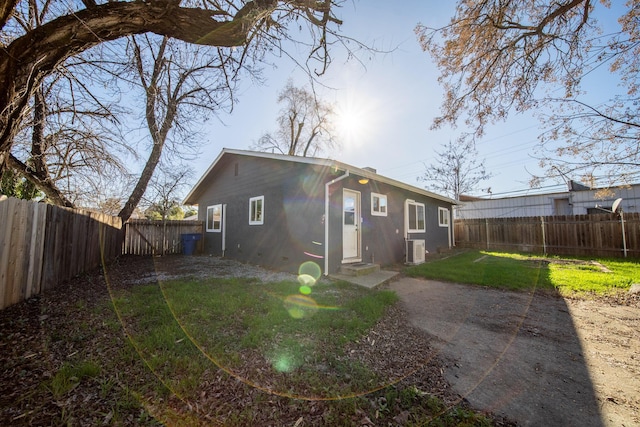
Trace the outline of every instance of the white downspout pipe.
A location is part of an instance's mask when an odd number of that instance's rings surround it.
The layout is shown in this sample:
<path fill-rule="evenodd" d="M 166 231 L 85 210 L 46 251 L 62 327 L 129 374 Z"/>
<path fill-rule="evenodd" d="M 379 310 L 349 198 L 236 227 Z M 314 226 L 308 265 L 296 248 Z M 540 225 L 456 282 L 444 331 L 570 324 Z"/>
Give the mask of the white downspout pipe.
<path fill-rule="evenodd" d="M 226 247 L 226 220 L 227 222 L 226 214 L 227 204 L 223 204 L 222 207 L 222 237 L 221 235 L 222 241 L 222 255 L 223 259 L 225 257 Z"/>
<path fill-rule="evenodd" d="M 450 249 L 455 246 L 455 216 L 454 205 L 452 205 L 451 208 L 449 221 L 450 229 L 450 242 L 449 249 Z"/>
<path fill-rule="evenodd" d="M 324 250 L 324 275 L 328 277 L 329 271 L 329 208 L 330 204 L 329 187 L 333 184 L 342 180 L 349 177 L 349 172 L 347 169 L 344 174 L 330 181 L 325 184 L 325 219 L 324 223 L 325 227 Z"/>

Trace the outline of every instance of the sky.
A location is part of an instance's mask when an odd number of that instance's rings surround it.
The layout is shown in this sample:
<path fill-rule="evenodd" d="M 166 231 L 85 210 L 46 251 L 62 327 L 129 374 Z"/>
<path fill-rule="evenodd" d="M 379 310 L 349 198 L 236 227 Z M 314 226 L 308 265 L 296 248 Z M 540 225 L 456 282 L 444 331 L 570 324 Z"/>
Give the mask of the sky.
<path fill-rule="evenodd" d="M 379 174 L 419 187 L 426 186 L 416 179 L 423 174 L 426 164 L 432 163 L 444 144 L 468 130 L 463 125 L 455 129 L 448 127 L 435 131 L 430 129 L 432 121 L 439 113 L 443 92 L 437 81 L 438 72 L 429 55 L 421 50 L 413 30 L 417 23 L 438 27 L 445 25 L 453 15 L 455 2 L 374 0 L 360 1 L 347 0 L 339 14 L 343 20 L 342 33 L 388 53 L 362 54 L 361 62 L 344 60 L 339 50 L 333 52 L 335 58 L 326 75 L 318 80 L 327 87 L 320 89 L 322 98 L 334 103 L 340 130 L 338 137 L 342 147 L 326 156 L 357 167 L 374 167 Z M 274 61 L 279 68 L 264 70 L 265 84 L 244 81 L 238 93 L 238 101 L 231 115 L 208 122 L 201 154 L 194 163 L 194 183 L 201 177 L 223 148 L 247 149 L 266 132 L 275 130 L 279 106 L 276 101 L 278 93 L 290 77 L 297 86 L 306 85 L 308 80 L 295 64 L 285 58 Z M 540 128 L 539 120 L 530 115 L 511 115 L 506 122 L 491 126 L 477 143 L 478 158 L 494 176 L 480 184 L 474 195 L 500 197 L 541 192 L 528 187 L 531 174 L 543 175 L 533 154 Z M 542 184 L 542 191 L 563 191 L 566 187 L 563 182 L 547 181 Z"/>

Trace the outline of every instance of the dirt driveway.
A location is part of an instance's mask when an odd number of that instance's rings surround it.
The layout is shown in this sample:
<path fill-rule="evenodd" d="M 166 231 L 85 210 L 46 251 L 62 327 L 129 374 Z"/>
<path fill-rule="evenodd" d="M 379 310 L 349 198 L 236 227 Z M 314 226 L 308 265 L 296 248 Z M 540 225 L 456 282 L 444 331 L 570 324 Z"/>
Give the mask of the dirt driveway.
<path fill-rule="evenodd" d="M 463 396 L 475 407 L 503 415 L 525 426 L 640 426 L 640 307 L 590 300 L 568 300 L 547 294 L 512 292 L 479 287 L 408 278 L 403 278 L 389 284 L 401 298 L 409 315 L 411 323 L 434 337 L 432 345 L 438 348 L 446 365 L 445 376 L 456 392 Z"/>

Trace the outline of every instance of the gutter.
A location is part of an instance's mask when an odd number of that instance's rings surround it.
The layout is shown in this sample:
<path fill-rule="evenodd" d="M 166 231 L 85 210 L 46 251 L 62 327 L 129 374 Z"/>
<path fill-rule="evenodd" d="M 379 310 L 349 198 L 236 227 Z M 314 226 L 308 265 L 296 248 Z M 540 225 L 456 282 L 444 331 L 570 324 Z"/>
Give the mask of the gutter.
<path fill-rule="evenodd" d="M 325 184 L 325 219 L 324 223 L 325 227 L 324 252 L 324 275 L 328 277 L 329 267 L 329 208 L 330 204 L 329 195 L 329 187 L 334 184 L 350 176 L 349 170 L 346 170 L 344 174 L 330 181 Z"/>

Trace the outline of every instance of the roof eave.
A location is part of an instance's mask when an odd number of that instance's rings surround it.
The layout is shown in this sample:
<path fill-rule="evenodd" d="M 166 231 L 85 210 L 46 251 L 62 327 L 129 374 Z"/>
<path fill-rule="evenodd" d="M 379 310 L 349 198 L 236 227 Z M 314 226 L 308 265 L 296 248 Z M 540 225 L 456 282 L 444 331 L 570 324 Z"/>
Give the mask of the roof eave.
<path fill-rule="evenodd" d="M 431 192 L 378 174 L 367 170 L 349 165 L 335 160 L 309 157 L 293 156 L 279 154 L 233 149 L 224 148 L 221 152 L 184 199 L 182 204 L 191 205 L 195 205 L 195 197 L 198 193 L 200 187 L 206 180 L 225 154 L 247 155 L 256 157 L 273 159 L 275 160 L 296 162 L 335 168 L 341 170 L 348 171 L 353 174 L 388 184 L 403 189 L 410 191 L 454 205 L 458 204 L 455 200 Z"/>

